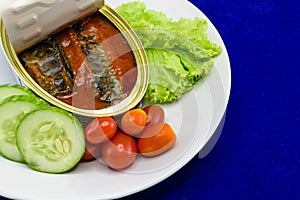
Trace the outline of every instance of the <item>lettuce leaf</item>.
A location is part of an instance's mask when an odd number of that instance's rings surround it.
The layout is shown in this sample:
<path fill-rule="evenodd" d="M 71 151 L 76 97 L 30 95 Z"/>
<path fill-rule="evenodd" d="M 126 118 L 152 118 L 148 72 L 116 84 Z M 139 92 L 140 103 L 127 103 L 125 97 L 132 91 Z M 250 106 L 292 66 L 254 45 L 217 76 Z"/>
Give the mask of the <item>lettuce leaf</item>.
<path fill-rule="evenodd" d="M 138 1 L 133 2 L 125 3 L 116 8 L 116 11 L 127 21 L 137 34 L 144 46 L 148 58 L 150 75 L 149 82 L 145 97 L 154 103 L 168 103 L 178 99 L 185 93 L 191 90 L 196 83 L 203 77 L 209 73 L 214 61 L 214 57 L 218 56 L 222 50 L 220 46 L 214 43 L 209 40 L 206 32 L 208 27 L 206 20 L 198 18 L 191 19 L 185 18 L 181 18 L 176 22 L 161 12 L 147 9 L 145 3 Z"/>
<path fill-rule="evenodd" d="M 177 99 L 184 93 L 192 88 L 192 86 L 186 78 L 189 73 L 182 67 L 180 57 L 176 54 L 169 51 L 162 50 L 156 49 L 147 49 L 146 53 L 149 61 L 149 69 L 150 75 L 149 82 L 145 98 L 149 99 L 153 102 L 158 103 L 165 103 L 170 102 Z"/>

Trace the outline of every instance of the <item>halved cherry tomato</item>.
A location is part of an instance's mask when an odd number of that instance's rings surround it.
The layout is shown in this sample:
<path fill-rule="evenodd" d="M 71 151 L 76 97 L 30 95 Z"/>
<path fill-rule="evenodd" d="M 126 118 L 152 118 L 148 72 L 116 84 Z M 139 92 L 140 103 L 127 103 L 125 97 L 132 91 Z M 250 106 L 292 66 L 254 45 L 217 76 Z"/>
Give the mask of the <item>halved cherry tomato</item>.
<path fill-rule="evenodd" d="M 135 160 L 137 155 L 137 146 L 136 142 L 134 138 L 126 134 L 122 131 L 121 130 L 117 130 L 117 132 L 113 138 L 112 138 L 102 146 L 102 155 L 105 162 L 108 166 L 114 169 L 118 170 L 123 169 L 130 166 Z"/>
<path fill-rule="evenodd" d="M 146 113 L 147 118 L 146 125 L 147 126 L 149 126 L 160 123 L 164 123 L 165 121 L 165 116 L 164 111 L 162 107 L 158 105 L 149 105 L 151 106 L 147 106 L 144 108 L 143 109 Z"/>
<path fill-rule="evenodd" d="M 96 118 L 89 123 L 85 129 L 85 136 L 87 141 L 93 144 L 96 144 L 104 142 L 110 139 L 115 134 L 117 129 L 117 125 L 114 119 L 110 117 L 98 117 L 100 118 Z"/>
<path fill-rule="evenodd" d="M 124 114 L 121 120 L 121 127 L 124 132 L 130 135 L 135 136 L 139 134 L 145 127 L 147 118 L 146 117 L 146 113 L 144 110 L 137 108 L 139 109 L 133 109 L 129 111 Z"/>
<path fill-rule="evenodd" d="M 85 152 L 82 158 L 81 159 L 82 163 L 83 162 L 91 161 L 95 159 L 100 155 L 101 151 L 101 144 L 92 144 L 88 142 L 86 142 L 86 145 Z"/>
<path fill-rule="evenodd" d="M 170 125 L 166 124 L 160 125 L 162 124 L 157 124 L 152 126 L 147 129 L 148 132 L 143 133 L 141 137 L 141 138 L 138 139 L 138 149 L 141 154 L 145 156 L 155 156 L 163 153 L 167 151 L 174 146 L 176 139 L 176 135 Z M 151 133 L 151 129 L 153 132 L 155 133 Z M 149 136 L 149 138 L 147 134 L 151 135 Z"/>

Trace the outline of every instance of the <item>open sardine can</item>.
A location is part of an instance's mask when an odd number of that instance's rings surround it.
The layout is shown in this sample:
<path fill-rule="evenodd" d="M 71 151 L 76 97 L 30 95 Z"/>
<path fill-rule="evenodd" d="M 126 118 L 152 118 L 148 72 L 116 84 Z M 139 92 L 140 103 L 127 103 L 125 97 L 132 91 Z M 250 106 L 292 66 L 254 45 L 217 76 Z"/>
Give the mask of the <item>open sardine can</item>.
<path fill-rule="evenodd" d="M 30 88 L 39 96 L 53 105 L 79 115 L 95 117 L 117 115 L 123 113 L 139 104 L 143 97 L 147 88 L 148 80 L 148 66 L 146 54 L 142 45 L 138 37 L 125 20 L 120 16 L 111 8 L 103 3 L 96 11 L 79 19 L 75 22 L 56 31 L 29 47 L 19 50 L 13 45 L 7 32 L 5 23 L 1 19 L 0 26 L 0 31 L 1 43 L 9 63 L 23 83 Z M 32 38 L 39 35 L 37 32 Z"/>

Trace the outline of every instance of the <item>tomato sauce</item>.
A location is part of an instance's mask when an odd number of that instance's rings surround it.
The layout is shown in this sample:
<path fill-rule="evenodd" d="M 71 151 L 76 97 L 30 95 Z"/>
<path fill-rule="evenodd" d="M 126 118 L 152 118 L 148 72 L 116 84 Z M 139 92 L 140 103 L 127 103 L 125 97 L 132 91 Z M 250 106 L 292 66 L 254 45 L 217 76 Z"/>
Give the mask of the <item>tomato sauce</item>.
<path fill-rule="evenodd" d="M 99 13 L 96 13 L 88 18 L 81 21 L 77 24 L 63 31 L 56 36 L 59 44 L 63 51 L 74 80 L 73 92 L 69 94 L 57 94 L 56 97 L 67 104 L 80 108 L 87 109 L 99 109 L 108 107 L 129 95 L 136 82 L 137 72 L 135 59 L 132 51 L 128 43 L 118 29 L 106 18 Z M 99 58 L 104 60 L 102 64 L 106 65 L 112 75 L 119 81 L 122 92 L 121 99 L 115 102 L 108 102 L 103 100 L 98 91 L 94 76 L 95 70 L 93 65 L 87 58 L 87 50 L 88 52 L 90 47 L 101 48 L 104 52 L 104 58 Z"/>

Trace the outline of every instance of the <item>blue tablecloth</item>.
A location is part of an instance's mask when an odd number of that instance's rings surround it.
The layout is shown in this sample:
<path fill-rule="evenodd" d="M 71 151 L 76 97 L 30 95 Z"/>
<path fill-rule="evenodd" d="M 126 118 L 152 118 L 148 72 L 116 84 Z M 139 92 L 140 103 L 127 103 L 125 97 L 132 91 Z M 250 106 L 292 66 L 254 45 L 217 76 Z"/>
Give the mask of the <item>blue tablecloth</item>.
<path fill-rule="evenodd" d="M 131 196 L 125 199 L 249 199 L 300 199 L 300 100 L 299 96 L 300 90 L 300 5 L 299 1 L 257 0 L 211 0 L 201 1 L 191 0 L 191 2 L 204 12 L 216 27 L 223 39 L 228 51 L 231 62 L 232 76 L 232 89 L 226 116 L 225 126 L 218 142 L 215 147 L 207 157 L 200 159 L 196 156 L 184 167 L 168 179 L 146 190 Z"/>

